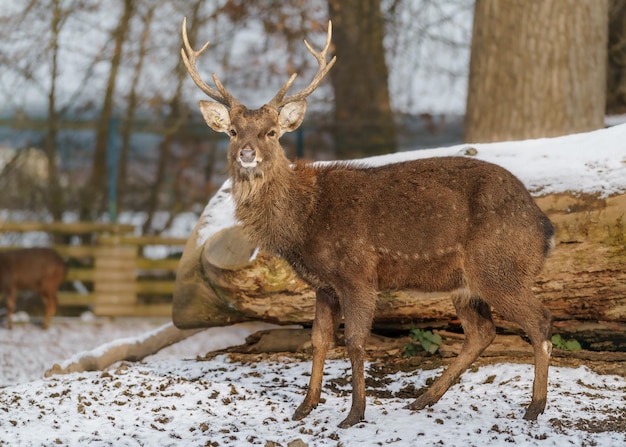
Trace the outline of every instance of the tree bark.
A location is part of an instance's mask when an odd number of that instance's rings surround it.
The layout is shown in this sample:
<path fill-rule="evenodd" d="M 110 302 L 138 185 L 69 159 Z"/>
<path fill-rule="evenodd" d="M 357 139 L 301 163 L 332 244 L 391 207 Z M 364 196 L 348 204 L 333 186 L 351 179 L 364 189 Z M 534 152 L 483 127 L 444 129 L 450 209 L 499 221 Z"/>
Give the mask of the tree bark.
<path fill-rule="evenodd" d="M 379 0 L 328 0 L 329 13 L 333 24 L 333 40 L 338 61 L 330 72 L 335 98 L 335 121 L 334 134 L 337 158 L 343 159 L 394 152 L 397 147 L 395 128 L 388 92 L 388 73 L 383 45 L 384 27 Z"/>
<path fill-rule="evenodd" d="M 626 0 L 610 0 L 609 21 L 608 52 L 607 91 L 606 110 L 606 114 L 621 114 L 626 113 Z"/>
<path fill-rule="evenodd" d="M 465 128 L 465 142 L 488 142 L 556 136 L 603 128 L 605 107 L 608 27 L 608 0 L 477 0 L 475 7 Z"/>

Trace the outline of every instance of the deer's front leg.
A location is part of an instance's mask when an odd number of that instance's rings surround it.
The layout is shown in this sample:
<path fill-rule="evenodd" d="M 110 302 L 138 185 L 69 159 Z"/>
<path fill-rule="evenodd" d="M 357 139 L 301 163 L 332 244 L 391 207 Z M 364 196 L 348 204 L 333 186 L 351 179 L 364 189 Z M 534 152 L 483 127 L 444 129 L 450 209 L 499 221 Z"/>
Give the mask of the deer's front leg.
<path fill-rule="evenodd" d="M 12 287 L 5 292 L 7 307 L 7 318 L 6 325 L 7 329 L 12 329 L 12 321 L 16 303 L 17 295 L 17 290 Z"/>
<path fill-rule="evenodd" d="M 364 419 L 366 403 L 366 394 L 364 365 L 365 347 L 370 331 L 375 309 L 376 292 L 372 290 L 366 290 L 353 295 L 343 301 L 344 307 L 345 331 L 345 341 L 352 368 L 352 403 L 349 415 L 337 426 L 341 428 L 348 428 Z"/>
<path fill-rule="evenodd" d="M 49 329 L 52 317 L 55 315 L 58 301 L 56 290 L 47 290 L 42 293 L 42 297 L 45 304 L 46 308 L 45 316 L 43 324 L 43 329 Z"/>
<path fill-rule="evenodd" d="M 312 337 L 313 355 L 312 368 L 309 386 L 305 399 L 295 412 L 293 416 L 293 420 L 300 420 L 307 416 L 318 404 L 320 399 L 324 364 L 328 349 L 333 342 L 335 334 L 335 322 L 338 321 L 337 316 L 340 312 L 339 304 L 336 296 L 333 291 L 327 290 L 318 290 L 316 293 L 316 312 L 312 330 Z"/>

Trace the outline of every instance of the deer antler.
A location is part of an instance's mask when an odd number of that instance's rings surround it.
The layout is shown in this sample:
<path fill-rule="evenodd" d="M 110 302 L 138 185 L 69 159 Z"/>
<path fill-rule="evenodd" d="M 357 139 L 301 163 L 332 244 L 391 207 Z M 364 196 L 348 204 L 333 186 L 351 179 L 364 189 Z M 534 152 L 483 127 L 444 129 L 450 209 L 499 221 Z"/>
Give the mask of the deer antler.
<path fill-rule="evenodd" d="M 191 47 L 187 34 L 186 17 L 184 17 L 182 25 L 182 33 L 184 48 L 181 48 L 181 56 L 190 76 L 198 87 L 211 98 L 231 108 L 239 103 L 224 87 L 214 72 L 212 75 L 213 80 L 218 90 L 216 90 L 204 82 L 198 73 L 196 66 L 197 57 L 203 53 L 209 45 L 208 40 L 198 51 L 194 51 Z"/>
<path fill-rule="evenodd" d="M 267 105 L 278 109 L 291 102 L 300 101 L 305 99 L 317 88 L 324 77 L 332 67 L 336 60 L 336 55 L 327 64 L 326 59 L 327 52 L 330 46 L 332 34 L 332 24 L 330 20 L 328 24 L 327 39 L 325 45 L 321 52 L 316 52 L 306 40 L 304 42 L 309 52 L 315 57 L 318 62 L 319 66 L 317 73 L 309 85 L 299 92 L 284 98 L 284 96 L 293 83 L 297 75 L 295 72 L 289 79 L 278 92 L 275 96 Z"/>

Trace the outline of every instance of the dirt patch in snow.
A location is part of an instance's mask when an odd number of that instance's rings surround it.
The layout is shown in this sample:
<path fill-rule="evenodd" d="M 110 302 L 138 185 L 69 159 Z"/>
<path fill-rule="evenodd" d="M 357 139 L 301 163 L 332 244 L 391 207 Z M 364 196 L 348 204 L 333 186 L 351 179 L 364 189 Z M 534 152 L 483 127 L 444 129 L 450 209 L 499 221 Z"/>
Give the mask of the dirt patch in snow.
<path fill-rule="evenodd" d="M 408 357 L 402 354 L 408 341 L 407 337 L 392 338 L 374 335 L 370 337 L 366 350 L 369 363 L 366 374 L 367 396 L 377 399 L 414 399 L 426 390 L 433 380 L 427 380 L 424 387 L 416 388 L 412 382 L 393 392 L 389 391 L 389 385 L 395 374 L 437 369 L 447 366 L 461 350 L 462 336 L 441 331 L 445 341 L 438 353 L 432 354 L 422 351 Z M 309 330 L 295 330 L 288 338 L 293 341 L 294 352 L 258 352 L 272 350 L 271 337 L 267 338 L 257 333 L 248 338 L 245 344 L 210 353 L 202 359 L 208 361 L 218 355 L 228 353 L 232 361 L 244 364 L 271 362 L 284 362 L 286 358 L 294 362 L 311 361 L 310 344 L 302 343 L 303 339 L 308 340 Z M 583 366 L 598 374 L 626 377 L 626 352 L 563 351 L 555 349 L 551 362 L 552 367 L 578 368 Z M 626 433 L 626 407 L 616 410 L 597 406 L 592 418 L 553 418 L 549 421 L 556 431 L 574 428 L 588 433 L 611 432 Z M 495 341 L 472 366 L 471 370 L 476 371 L 482 366 L 514 363 L 533 364 L 532 347 L 518 335 L 497 336 Z M 350 374 L 346 375 L 325 381 L 325 391 L 343 397 L 350 398 Z M 329 350 L 328 359 L 346 359 L 347 355 L 342 345 Z M 581 395 L 592 401 L 598 395 L 587 385 L 581 383 Z M 279 335 L 280 345 L 285 346 L 284 334 Z M 498 432 L 498 428 L 495 424 L 490 430 Z M 506 381 L 495 386 L 506 386 Z M 287 382 L 281 386 L 293 386 Z M 272 334 L 271 330 L 264 333 Z"/>

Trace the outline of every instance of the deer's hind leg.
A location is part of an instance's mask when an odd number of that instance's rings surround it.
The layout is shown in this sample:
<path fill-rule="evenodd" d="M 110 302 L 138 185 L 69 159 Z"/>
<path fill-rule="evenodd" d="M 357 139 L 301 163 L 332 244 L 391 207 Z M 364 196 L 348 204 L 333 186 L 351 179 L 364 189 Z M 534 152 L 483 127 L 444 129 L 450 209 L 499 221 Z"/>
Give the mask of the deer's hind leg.
<path fill-rule="evenodd" d="M 313 358 L 311 375 L 309 385 L 305 399 L 296 410 L 292 418 L 294 420 L 300 420 L 307 416 L 318 404 L 320 399 L 324 365 L 326 356 L 329 349 L 335 340 L 336 334 L 341 318 L 341 311 L 338 299 L 333 290 L 318 290 L 316 294 L 316 312 L 313 324 L 312 331 Z"/>
<path fill-rule="evenodd" d="M 495 326 L 492 319 L 490 307 L 486 302 L 464 290 L 454 295 L 453 300 L 457 315 L 463 327 L 465 335 L 464 343 L 460 353 L 442 374 L 435 381 L 428 389 L 413 402 L 405 407 L 412 410 L 420 410 L 437 402 L 443 395 L 492 342 L 496 334 Z"/>
<path fill-rule="evenodd" d="M 532 400 L 524 415 L 525 420 L 536 420 L 539 414 L 543 413 L 546 405 L 549 363 L 552 350 L 551 336 L 552 332 L 552 317 L 550 311 L 537 299 L 528 285 L 513 301 L 494 303 L 494 309 L 504 318 L 519 325 L 528 336 L 533 347 L 535 364 L 534 373 Z"/>

